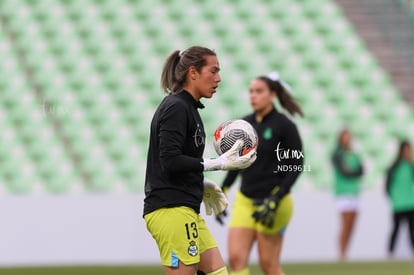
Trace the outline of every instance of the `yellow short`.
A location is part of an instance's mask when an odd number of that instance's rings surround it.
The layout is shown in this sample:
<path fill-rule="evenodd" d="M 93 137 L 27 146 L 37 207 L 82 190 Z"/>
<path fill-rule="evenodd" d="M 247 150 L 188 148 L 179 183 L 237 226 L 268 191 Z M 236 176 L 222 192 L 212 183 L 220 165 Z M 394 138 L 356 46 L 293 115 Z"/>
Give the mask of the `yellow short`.
<path fill-rule="evenodd" d="M 180 261 L 186 265 L 192 265 L 200 262 L 200 254 L 211 248 L 218 247 L 210 232 L 206 226 L 204 219 L 192 209 L 187 207 L 181 206 L 182 207 L 165 208 L 159 209 L 144 216 L 148 230 L 152 235 L 156 242 L 159 249 L 161 259 L 164 266 L 177 267 Z"/>
<path fill-rule="evenodd" d="M 260 223 L 257 223 L 252 216 L 253 213 L 258 207 L 253 205 L 253 200 L 247 197 L 239 191 L 236 194 L 236 196 L 229 226 L 231 228 L 248 228 L 265 234 L 269 234 L 273 235 L 279 232 L 283 234 L 288 224 L 291 219 L 293 212 L 293 201 L 289 193 L 283 197 L 277 210 L 275 217 L 275 222 L 272 228 L 266 227 Z"/>

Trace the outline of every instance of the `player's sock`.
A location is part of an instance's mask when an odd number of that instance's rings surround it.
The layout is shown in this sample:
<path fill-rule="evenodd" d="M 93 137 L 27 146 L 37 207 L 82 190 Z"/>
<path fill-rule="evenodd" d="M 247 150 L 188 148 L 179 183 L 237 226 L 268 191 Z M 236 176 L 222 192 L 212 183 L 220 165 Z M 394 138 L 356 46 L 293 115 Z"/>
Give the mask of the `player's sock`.
<path fill-rule="evenodd" d="M 232 271 L 231 270 L 230 275 L 250 275 L 250 272 L 248 267 L 247 267 L 243 269 L 238 271 Z"/>
<path fill-rule="evenodd" d="M 226 266 L 223 267 L 217 270 L 206 274 L 207 275 L 229 275 L 227 271 L 227 270 Z"/>

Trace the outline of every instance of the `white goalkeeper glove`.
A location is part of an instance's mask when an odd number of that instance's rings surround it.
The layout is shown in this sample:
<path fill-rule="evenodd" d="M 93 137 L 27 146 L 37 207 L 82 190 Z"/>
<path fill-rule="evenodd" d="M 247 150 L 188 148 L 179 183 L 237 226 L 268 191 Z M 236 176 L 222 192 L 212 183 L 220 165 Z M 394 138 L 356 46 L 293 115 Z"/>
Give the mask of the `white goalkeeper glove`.
<path fill-rule="evenodd" d="M 216 158 L 203 159 L 204 171 L 223 170 L 235 170 L 244 169 L 250 166 L 256 159 L 256 149 L 254 149 L 245 155 L 241 156 L 240 157 L 239 152 L 242 148 L 244 143 L 243 140 L 237 140 L 231 148 L 226 152 L 220 156 Z"/>
<path fill-rule="evenodd" d="M 203 200 L 206 212 L 207 215 L 211 215 L 214 213 L 215 217 L 221 213 L 226 209 L 228 205 L 228 201 L 225 195 L 220 187 L 214 182 L 210 180 L 205 178 L 204 181 L 204 187 Z"/>

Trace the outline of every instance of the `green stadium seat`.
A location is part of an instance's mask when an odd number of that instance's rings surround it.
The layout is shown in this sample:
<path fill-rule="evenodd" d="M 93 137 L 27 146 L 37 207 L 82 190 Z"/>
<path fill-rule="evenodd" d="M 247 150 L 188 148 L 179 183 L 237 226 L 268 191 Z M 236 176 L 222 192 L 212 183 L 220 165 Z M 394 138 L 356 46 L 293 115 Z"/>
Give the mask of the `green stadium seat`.
<path fill-rule="evenodd" d="M 12 129 L 17 134 L 16 141 L 7 148 L 0 145 L 0 179 L 11 193 L 29 193 L 41 188 L 50 193 L 67 193 L 81 186 L 88 192 L 111 192 L 121 187 L 129 192 L 142 192 L 151 117 L 163 96 L 158 84 L 164 58 L 173 50 L 184 48 L 193 44 L 208 45 L 216 50 L 222 67 L 222 82 L 218 92 L 211 100 L 202 100 L 207 107 L 200 111 L 207 131 L 210 136 L 219 122 L 232 118 L 239 118 L 251 112 L 248 97 L 248 85 L 252 78 L 276 70 L 293 89 L 293 95 L 303 107 L 305 118 L 295 119 L 302 134 L 306 151 L 306 162 L 313 166 L 311 172 L 303 174 L 300 180 L 321 189 L 331 188 L 332 180 L 330 161 L 331 148 L 335 145 L 337 131 L 347 124 L 370 164 L 366 186 L 373 187 L 388 163 L 387 154 L 381 154 L 381 147 L 398 137 L 409 135 L 414 119 L 412 110 L 407 107 L 387 76 L 367 50 L 335 2 L 326 0 L 294 1 L 287 0 L 269 1 L 198 1 L 183 0 L 180 5 L 168 0 L 152 1 L 67 0 L 55 1 L 0 1 L 0 7 L 5 23 L 0 32 L 0 131 Z M 18 147 L 24 152 L 20 158 L 7 160 L 6 156 Z M 52 132 L 51 139 L 43 139 L 41 131 Z M 1 112 L 9 114 L 6 122 L 1 121 Z M 390 105 L 397 109 L 404 111 L 389 112 Z M 36 121 L 31 117 L 40 114 L 44 115 Z M 211 176 L 219 179 L 224 175 L 217 173 Z M 66 152 L 54 155 L 53 150 Z M 102 174 L 103 166 L 109 171 Z M 95 150 L 101 150 L 98 158 Z"/>

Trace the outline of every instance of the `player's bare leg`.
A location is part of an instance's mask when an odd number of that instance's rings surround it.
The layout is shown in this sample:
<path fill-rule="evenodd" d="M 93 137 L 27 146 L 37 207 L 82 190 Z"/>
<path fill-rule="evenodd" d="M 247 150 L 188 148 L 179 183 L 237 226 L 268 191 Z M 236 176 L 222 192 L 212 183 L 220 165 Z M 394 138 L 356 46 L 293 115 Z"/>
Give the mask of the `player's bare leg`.
<path fill-rule="evenodd" d="M 279 233 L 275 235 L 269 235 L 261 233 L 258 233 L 257 239 L 258 243 L 258 249 L 259 255 L 260 265 L 262 269 L 266 275 L 283 275 L 280 263 L 280 257 L 283 240 L 283 236 Z"/>
<path fill-rule="evenodd" d="M 230 270 L 231 270 L 230 275 L 233 272 L 238 272 L 244 270 L 248 268 L 248 261 L 250 252 L 253 244 L 256 239 L 257 234 L 255 230 L 244 228 L 230 228 L 228 238 L 228 247 Z M 248 274 L 248 270 L 244 273 Z"/>
<path fill-rule="evenodd" d="M 216 247 L 207 250 L 200 254 L 200 262 L 198 266 L 198 269 L 206 274 L 213 274 L 222 275 L 226 274 L 227 275 L 227 269 L 220 253 L 219 249 Z"/>
<path fill-rule="evenodd" d="M 348 247 L 354 226 L 356 217 L 356 212 L 352 211 L 348 212 L 342 212 L 341 215 L 342 222 L 342 226 L 339 238 L 340 258 L 342 261 L 346 260 Z"/>

